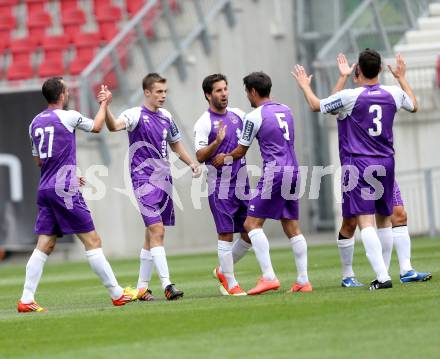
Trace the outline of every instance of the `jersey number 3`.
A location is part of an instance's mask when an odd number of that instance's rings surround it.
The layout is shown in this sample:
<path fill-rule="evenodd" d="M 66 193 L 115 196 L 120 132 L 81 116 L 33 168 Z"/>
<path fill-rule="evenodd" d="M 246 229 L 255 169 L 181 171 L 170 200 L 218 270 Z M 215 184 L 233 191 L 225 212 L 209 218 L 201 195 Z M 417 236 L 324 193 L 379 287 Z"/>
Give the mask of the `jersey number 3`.
<path fill-rule="evenodd" d="M 283 130 L 284 130 L 283 136 L 286 141 L 288 141 L 290 140 L 288 123 L 284 120 L 285 116 L 285 114 L 283 113 L 275 113 L 275 115 L 278 121 L 279 125 L 279 127 Z"/>
<path fill-rule="evenodd" d="M 48 127 L 42 128 L 36 128 L 35 131 L 35 135 L 36 137 L 40 137 L 38 148 L 39 157 L 42 159 L 48 158 L 52 157 L 52 150 L 54 135 L 54 129 L 53 125 Z M 47 148 L 47 153 L 45 153 L 43 149 L 45 138 L 45 133 L 48 133 L 49 135 L 48 143 Z"/>
<path fill-rule="evenodd" d="M 382 117 L 382 109 L 380 105 L 374 104 L 376 105 L 371 105 L 369 108 L 369 113 L 374 113 L 375 117 L 373 119 L 373 124 L 374 124 L 376 128 L 369 128 L 368 131 L 370 136 L 380 136 L 382 132 L 382 121 L 381 123 Z"/>

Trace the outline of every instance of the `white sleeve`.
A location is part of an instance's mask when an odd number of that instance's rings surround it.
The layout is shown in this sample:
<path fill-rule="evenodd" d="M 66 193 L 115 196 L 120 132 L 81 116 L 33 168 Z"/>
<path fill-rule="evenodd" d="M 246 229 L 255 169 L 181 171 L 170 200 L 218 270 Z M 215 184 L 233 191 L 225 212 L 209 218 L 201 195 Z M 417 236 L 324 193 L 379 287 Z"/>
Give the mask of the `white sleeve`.
<path fill-rule="evenodd" d="M 33 140 L 32 133 L 31 134 L 32 128 L 32 122 L 31 125 L 29 127 L 29 134 L 31 145 L 32 154 L 34 157 L 38 157 L 39 155 L 37 149 Z"/>
<path fill-rule="evenodd" d="M 234 113 L 239 117 L 240 117 L 243 122 L 243 120 L 246 114 L 245 112 L 238 108 L 228 108 L 228 110 Z"/>
<path fill-rule="evenodd" d="M 401 108 L 405 109 L 407 111 L 412 112 L 414 109 L 414 105 L 411 99 L 407 93 L 401 88 L 397 86 L 380 86 L 392 95 L 395 101 L 397 111 Z"/>
<path fill-rule="evenodd" d="M 167 136 L 167 142 L 170 143 L 175 143 L 180 141 L 182 136 L 181 135 L 180 131 L 175 122 L 171 119 L 170 123 L 170 127 Z"/>
<path fill-rule="evenodd" d="M 162 114 L 163 115 L 168 118 L 170 122 L 168 131 L 167 136 L 167 142 L 170 143 L 175 143 L 180 141 L 181 139 L 181 134 L 179 129 L 174 121 L 170 112 L 165 109 L 161 108 L 159 110 Z"/>
<path fill-rule="evenodd" d="M 320 111 L 324 114 L 329 113 L 336 114 L 342 112 L 347 112 L 351 111 L 359 94 L 363 91 L 363 88 L 359 88 L 357 89 L 349 89 L 340 91 L 324 99 L 320 100 Z"/>
<path fill-rule="evenodd" d="M 243 129 L 238 143 L 245 146 L 249 147 L 257 134 L 261 126 L 262 119 L 261 114 L 261 107 L 244 116 L 244 120 Z"/>
<path fill-rule="evenodd" d="M 56 114 L 67 129 L 72 132 L 76 129 L 82 130 L 86 132 L 90 132 L 93 130 L 94 122 L 92 119 L 85 117 L 77 111 L 71 110 L 66 111 L 64 110 L 55 110 Z"/>
<path fill-rule="evenodd" d="M 194 146 L 195 152 L 209 145 L 209 135 L 211 131 L 211 123 L 208 112 L 205 112 L 194 125 Z"/>
<path fill-rule="evenodd" d="M 118 116 L 118 119 L 122 119 L 124 121 L 126 130 L 129 131 L 133 131 L 137 125 L 140 119 L 141 108 L 139 107 L 134 107 L 136 108 L 131 108 L 124 111 Z"/>

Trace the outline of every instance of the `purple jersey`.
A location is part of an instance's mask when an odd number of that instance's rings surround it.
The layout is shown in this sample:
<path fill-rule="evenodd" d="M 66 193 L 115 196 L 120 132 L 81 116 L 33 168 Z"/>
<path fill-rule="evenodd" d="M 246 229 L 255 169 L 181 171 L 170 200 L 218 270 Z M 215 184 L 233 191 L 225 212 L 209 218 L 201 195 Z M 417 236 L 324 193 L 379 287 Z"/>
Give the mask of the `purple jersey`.
<path fill-rule="evenodd" d="M 414 106 L 410 98 L 400 87 L 394 86 L 385 86 L 378 84 L 343 90 L 325 99 L 321 100 L 320 105 L 321 113 L 339 113 L 338 119 L 346 123 L 338 126 L 340 153 L 340 157 L 352 155 L 360 155 L 378 157 L 388 157 L 394 155 L 392 126 L 396 112 L 402 107 L 408 111 L 412 111 Z"/>
<path fill-rule="evenodd" d="M 262 158 L 265 166 L 269 163 L 279 166 L 287 166 L 298 167 L 298 165 L 294 149 L 294 121 L 290 109 L 285 105 L 268 101 L 245 116 L 245 121 L 241 137 L 239 143 L 245 146 L 250 146 L 255 137 L 258 139 Z"/>
<path fill-rule="evenodd" d="M 161 108 L 156 112 L 151 111 L 144 106 L 131 108 L 123 112 L 120 116 L 125 122 L 128 133 L 130 149 L 130 171 L 132 179 L 149 178 L 151 174 L 161 168 L 169 172 L 168 155 L 167 143 L 177 143 L 181 138 L 180 133 L 172 118 L 171 114 L 166 110 Z"/>
<path fill-rule="evenodd" d="M 227 125 L 225 138 L 213 154 L 210 159 L 206 161 L 209 171 L 208 178 L 216 178 L 216 190 L 220 184 L 222 173 L 227 164 L 215 169 L 211 164 L 214 157 L 219 153 L 228 153 L 235 149 L 238 143 L 243 126 L 243 122 L 244 112 L 235 108 L 228 108 L 226 114 L 221 114 L 215 113 L 209 110 L 204 113 L 195 124 L 194 128 L 195 152 L 212 143 L 216 138 L 219 126 L 221 120 L 226 127 Z M 230 190 L 234 191 L 237 181 L 237 176 L 241 168 L 246 166 L 246 160 L 244 157 L 237 161 L 233 162 L 231 172 Z M 237 185 L 245 186 L 247 183 L 247 172 L 245 172 L 241 183 Z M 212 186 L 211 181 L 207 181 L 209 185 Z"/>
<path fill-rule="evenodd" d="M 59 109 L 52 110 L 47 109 L 36 116 L 30 125 L 29 130 L 32 146 L 32 151 L 33 155 L 40 158 L 41 162 L 41 174 L 39 190 L 59 188 L 69 188 L 71 177 L 76 178 L 75 172 L 76 162 L 76 150 L 75 131 L 77 128 L 87 132 L 93 131 L 93 120 L 84 117 L 79 113 L 75 111 L 67 111 Z"/>

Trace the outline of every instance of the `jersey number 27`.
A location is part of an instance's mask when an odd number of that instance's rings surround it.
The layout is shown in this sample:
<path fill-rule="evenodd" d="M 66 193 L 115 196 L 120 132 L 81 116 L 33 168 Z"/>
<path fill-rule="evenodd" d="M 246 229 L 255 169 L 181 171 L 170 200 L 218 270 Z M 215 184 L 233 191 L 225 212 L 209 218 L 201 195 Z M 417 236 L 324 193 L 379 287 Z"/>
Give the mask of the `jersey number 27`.
<path fill-rule="evenodd" d="M 36 128 L 35 131 L 35 136 L 40 138 L 38 146 L 38 152 L 39 156 L 41 159 L 48 158 L 52 157 L 52 150 L 54 135 L 54 129 L 53 125 L 48 127 L 42 128 Z M 49 135 L 47 149 L 47 154 L 43 149 L 45 138 L 45 133 L 48 133 Z"/>

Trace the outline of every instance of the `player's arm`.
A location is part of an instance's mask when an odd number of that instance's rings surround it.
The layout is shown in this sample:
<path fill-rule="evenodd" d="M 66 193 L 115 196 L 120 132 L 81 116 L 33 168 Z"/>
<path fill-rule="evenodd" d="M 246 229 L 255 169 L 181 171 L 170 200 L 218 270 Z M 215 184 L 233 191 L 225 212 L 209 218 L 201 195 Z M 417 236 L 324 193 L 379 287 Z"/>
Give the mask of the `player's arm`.
<path fill-rule="evenodd" d="M 213 142 L 206 146 L 198 149 L 196 152 L 196 157 L 198 162 L 202 163 L 210 159 L 215 152 L 218 148 L 224 139 L 226 134 L 226 130 L 227 126 L 222 123 L 224 122 L 220 121 L 218 130 L 216 138 Z M 196 130 L 195 141 L 197 146 L 199 141 L 197 133 L 197 128 Z"/>
<path fill-rule="evenodd" d="M 404 92 L 408 95 L 412 102 L 413 106 L 412 110 L 409 112 L 417 112 L 418 106 L 417 100 L 412 89 L 407 81 L 405 76 L 406 72 L 406 65 L 403 58 L 401 54 L 397 54 L 396 59 L 396 67 L 393 69 L 391 65 L 387 65 L 390 71 L 396 79 Z"/>
<path fill-rule="evenodd" d="M 190 167 L 192 171 L 194 176 L 196 177 L 200 176 L 201 172 L 201 169 L 199 164 L 194 161 L 193 160 L 187 151 L 182 142 L 182 141 L 179 140 L 176 142 L 169 143 L 171 150 L 176 153 L 179 157 L 179 159 Z"/>
<path fill-rule="evenodd" d="M 106 118 L 106 114 L 108 106 L 108 105 L 111 101 L 112 97 L 112 95 L 110 91 L 108 91 L 107 86 L 101 85 L 101 89 L 97 97 L 100 106 L 98 111 L 93 120 L 93 124 L 92 128 L 90 132 L 97 133 L 99 133 L 102 129 Z"/>
<path fill-rule="evenodd" d="M 213 166 L 218 167 L 222 166 L 225 162 L 225 159 L 230 158 L 234 161 L 240 159 L 245 156 L 247 152 L 249 147 L 241 144 L 238 144 L 237 146 L 232 152 L 228 153 L 221 153 L 217 155 L 216 156 L 213 160 L 212 162 Z"/>
<path fill-rule="evenodd" d="M 356 65 L 357 64 L 354 64 L 350 67 L 346 58 L 344 54 L 340 53 L 337 57 L 337 64 L 339 72 L 339 77 L 337 82 L 335 86 L 332 91 L 332 95 L 344 89 L 345 86 L 347 81 L 354 69 Z"/>
<path fill-rule="evenodd" d="M 98 100 L 102 105 L 102 101 L 106 101 L 107 103 L 105 115 L 105 122 L 108 129 L 112 132 L 118 131 L 126 129 L 126 123 L 124 119 L 120 118 L 116 119 L 110 109 L 109 105 L 112 99 L 112 93 L 108 90 L 107 86 L 102 85 L 101 90 L 98 95 Z"/>
<path fill-rule="evenodd" d="M 314 75 L 308 75 L 305 70 L 303 66 L 297 64 L 294 69 L 291 73 L 296 80 L 299 86 L 303 92 L 311 110 L 314 112 L 320 112 L 320 100 L 314 93 L 311 87 L 311 80 Z"/>

